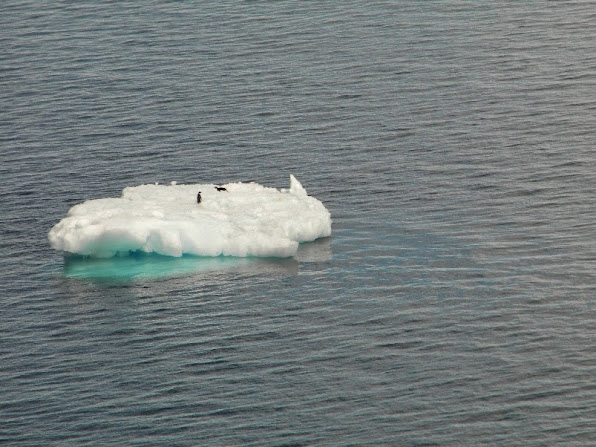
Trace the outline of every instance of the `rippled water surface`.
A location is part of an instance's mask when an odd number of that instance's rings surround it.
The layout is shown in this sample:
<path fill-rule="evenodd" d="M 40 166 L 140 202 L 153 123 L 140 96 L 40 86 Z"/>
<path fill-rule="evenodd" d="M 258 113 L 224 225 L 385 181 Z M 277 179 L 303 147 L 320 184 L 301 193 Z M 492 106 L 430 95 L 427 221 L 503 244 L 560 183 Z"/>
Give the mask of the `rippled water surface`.
<path fill-rule="evenodd" d="M 596 36 L 594 4 L 586 1 L 542 2 L 381 1 L 309 2 L 271 1 L 219 2 L 8 2 L 0 4 L 0 441 L 7 445 L 524 445 L 593 445 L 596 441 L 596 324 L 594 300 L 596 293 Z M 290 172 L 333 214 L 333 237 L 302 245 L 296 258 L 286 260 L 142 256 L 96 261 L 64 256 L 48 247 L 47 232 L 73 205 L 88 199 L 119 196 L 123 187 L 151 182 L 216 183 L 253 180 L 268 186 L 287 187 Z"/>

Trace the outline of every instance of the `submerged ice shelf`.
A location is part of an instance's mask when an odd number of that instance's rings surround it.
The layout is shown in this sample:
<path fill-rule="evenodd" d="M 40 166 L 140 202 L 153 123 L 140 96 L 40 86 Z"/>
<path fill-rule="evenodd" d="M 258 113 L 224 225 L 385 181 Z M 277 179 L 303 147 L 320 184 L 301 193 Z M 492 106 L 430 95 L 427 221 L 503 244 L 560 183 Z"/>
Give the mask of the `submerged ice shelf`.
<path fill-rule="evenodd" d="M 64 218 L 50 230 L 48 238 L 54 249 L 76 254 L 97 257 L 109 257 L 139 251 L 177 257 L 187 254 L 202 256 L 230 256 L 289 257 L 295 254 L 300 243 L 331 235 L 331 215 L 320 201 L 308 195 L 300 183 L 291 175 L 289 189 L 279 190 L 254 183 L 231 183 L 224 185 L 224 191 L 211 184 L 171 185 L 144 185 L 125 188 L 121 197 L 90 200 L 72 207 Z M 200 191 L 202 201 L 197 204 L 197 195 Z"/>

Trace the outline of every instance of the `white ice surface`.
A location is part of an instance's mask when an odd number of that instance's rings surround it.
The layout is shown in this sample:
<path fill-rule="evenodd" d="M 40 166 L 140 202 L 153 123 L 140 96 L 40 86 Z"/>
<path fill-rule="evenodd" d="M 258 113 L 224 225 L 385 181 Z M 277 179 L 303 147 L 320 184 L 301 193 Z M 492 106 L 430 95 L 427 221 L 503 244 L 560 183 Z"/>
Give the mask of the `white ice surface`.
<path fill-rule="evenodd" d="M 48 235 L 52 248 L 67 252 L 98 257 L 109 257 L 117 255 L 127 255 L 132 251 L 143 251 L 178 257 L 187 254 L 206 256 L 232 256 L 289 257 L 296 253 L 299 243 L 331 235 L 331 215 L 320 201 L 308 195 L 300 183 L 291 174 L 289 190 L 279 190 L 254 183 L 232 183 L 223 185 L 228 191 L 217 191 L 214 184 L 177 185 L 174 181 L 169 185 L 145 185 L 124 188 L 121 198 L 90 200 L 71 208 L 67 216 L 51 229 Z M 199 190 L 203 199 L 199 205 L 196 201 Z"/>

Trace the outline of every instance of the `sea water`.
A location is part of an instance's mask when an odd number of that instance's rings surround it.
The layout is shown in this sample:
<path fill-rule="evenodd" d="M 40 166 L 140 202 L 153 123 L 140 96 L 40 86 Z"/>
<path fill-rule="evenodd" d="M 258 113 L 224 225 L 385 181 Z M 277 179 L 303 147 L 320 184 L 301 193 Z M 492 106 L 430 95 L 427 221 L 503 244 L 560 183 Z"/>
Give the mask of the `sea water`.
<path fill-rule="evenodd" d="M 0 402 L 0 443 L 12 445 L 591 445 L 596 438 L 595 390 L 596 201 L 595 196 L 596 60 L 593 4 L 584 1 L 479 3 L 441 0 L 430 2 L 118 2 L 3 2 L 0 6 Z M 288 259 L 143 255 L 99 259 L 64 255 L 50 246 L 48 233 L 77 203 L 120 196 L 124 188 L 147 184 L 202 184 L 255 183 L 286 189 L 292 173 L 332 215 L 332 236 L 301 244 Z"/>

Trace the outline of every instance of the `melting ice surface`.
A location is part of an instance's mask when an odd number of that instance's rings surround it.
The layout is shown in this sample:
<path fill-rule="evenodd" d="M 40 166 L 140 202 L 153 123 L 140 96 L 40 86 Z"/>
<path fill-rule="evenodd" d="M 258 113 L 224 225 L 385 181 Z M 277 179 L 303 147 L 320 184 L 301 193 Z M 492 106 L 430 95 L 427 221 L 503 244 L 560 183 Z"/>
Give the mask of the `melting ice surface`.
<path fill-rule="evenodd" d="M 218 191 L 213 184 L 176 185 L 145 185 L 124 188 L 121 198 L 90 200 L 71 208 L 67 216 L 51 229 L 48 235 L 52 248 L 70 253 L 103 258 L 133 253 L 138 251 L 178 257 L 187 254 L 202 256 L 227 256 L 290 257 L 296 253 L 300 242 L 308 242 L 331 234 L 331 215 L 320 201 L 308 195 L 300 183 L 291 174 L 289 190 L 279 190 L 254 183 L 232 183 L 224 185 L 226 191 Z M 197 203 L 197 192 L 201 192 L 201 203 Z"/>

